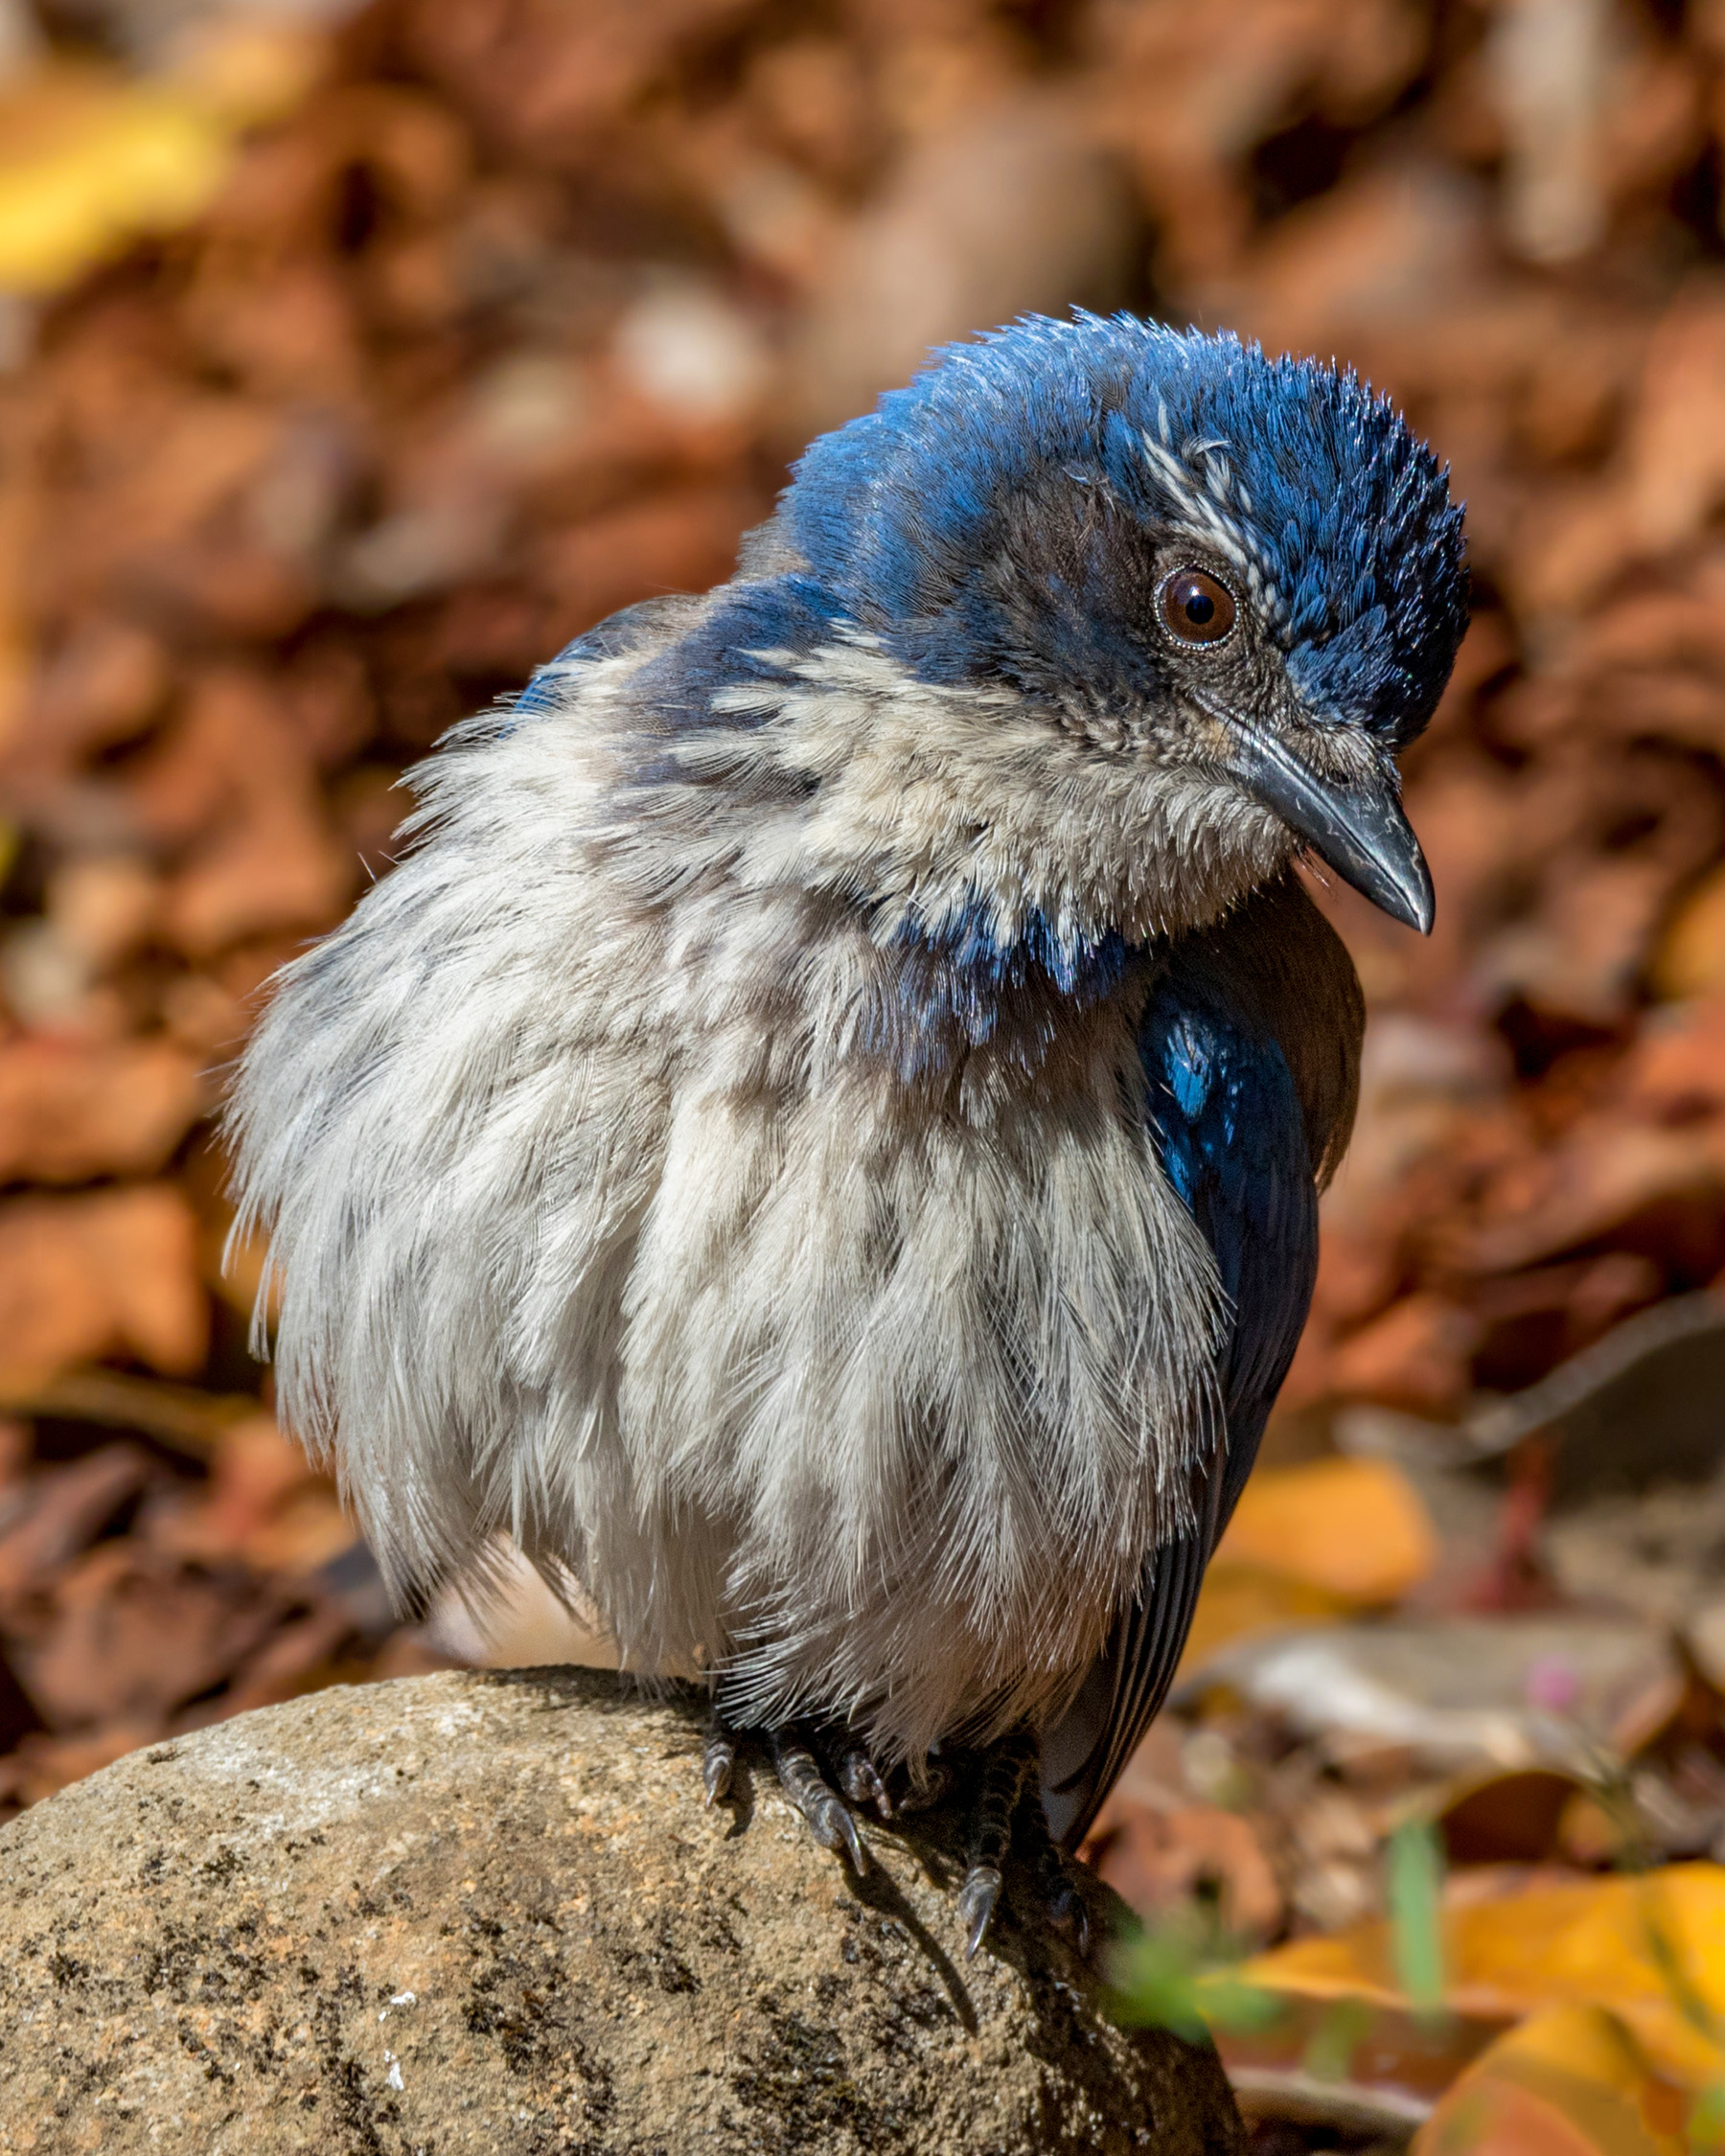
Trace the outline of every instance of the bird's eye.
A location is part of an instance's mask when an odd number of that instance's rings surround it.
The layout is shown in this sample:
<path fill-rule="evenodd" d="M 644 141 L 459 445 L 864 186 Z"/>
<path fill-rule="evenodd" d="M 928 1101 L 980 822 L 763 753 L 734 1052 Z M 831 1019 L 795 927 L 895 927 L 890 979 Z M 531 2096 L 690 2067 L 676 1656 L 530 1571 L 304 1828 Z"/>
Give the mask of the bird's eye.
<path fill-rule="evenodd" d="M 1163 626 L 1180 642 L 1194 645 L 1214 645 L 1229 636 L 1236 622 L 1236 606 L 1232 594 L 1218 580 L 1203 570 L 1189 567 L 1175 571 L 1162 584 L 1159 604 Z"/>

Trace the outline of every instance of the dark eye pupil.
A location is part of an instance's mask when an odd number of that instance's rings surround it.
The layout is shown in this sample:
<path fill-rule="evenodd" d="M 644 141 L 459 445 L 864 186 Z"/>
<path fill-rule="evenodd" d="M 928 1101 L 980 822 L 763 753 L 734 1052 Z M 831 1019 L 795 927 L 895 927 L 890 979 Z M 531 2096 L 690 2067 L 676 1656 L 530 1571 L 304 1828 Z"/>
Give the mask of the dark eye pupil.
<path fill-rule="evenodd" d="M 1161 588 L 1159 602 L 1163 626 L 1177 640 L 1189 645 L 1218 645 L 1232 631 L 1236 616 L 1235 601 L 1228 588 L 1213 576 L 1194 566 L 1176 571 L 1165 580 Z"/>

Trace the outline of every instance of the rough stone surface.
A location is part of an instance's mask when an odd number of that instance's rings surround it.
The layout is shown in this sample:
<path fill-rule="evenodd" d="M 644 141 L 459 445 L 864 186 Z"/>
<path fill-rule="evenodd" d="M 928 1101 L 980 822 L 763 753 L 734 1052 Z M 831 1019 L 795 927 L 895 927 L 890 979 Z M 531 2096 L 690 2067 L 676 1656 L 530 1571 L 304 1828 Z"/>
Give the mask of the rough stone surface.
<path fill-rule="evenodd" d="M 0 2149 L 408 2155 L 669 2156 L 687 2150 L 991 2152 L 1149 2150 L 1169 2156 L 1237 2150 L 1238 2118 L 1215 2059 L 1160 2032 L 1120 2033 L 1097 2010 L 1092 1980 L 1059 1940 L 1009 1912 L 992 1950 L 964 1964 L 954 1903 L 954 1820 L 938 1812 L 908 1836 L 869 1828 L 876 1865 L 860 1884 L 813 1843 L 758 1760 L 729 1811 L 700 1806 L 698 1715 L 692 1702 L 631 1699 L 603 1672 L 454 1673 L 320 1694 L 126 1757 L 0 1829 Z M 1008 1892 L 1028 1911 L 1027 1880 L 1008 1876 Z"/>

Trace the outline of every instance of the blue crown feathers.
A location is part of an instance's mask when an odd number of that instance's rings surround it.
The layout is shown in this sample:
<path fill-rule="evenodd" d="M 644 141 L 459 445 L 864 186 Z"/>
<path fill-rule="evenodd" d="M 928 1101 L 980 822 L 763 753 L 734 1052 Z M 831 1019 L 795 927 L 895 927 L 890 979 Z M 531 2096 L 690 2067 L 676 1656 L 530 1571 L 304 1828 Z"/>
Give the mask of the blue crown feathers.
<path fill-rule="evenodd" d="M 1445 469 L 1387 401 L 1350 372 L 1263 352 L 1238 339 L 1081 313 L 1069 322 L 1034 317 L 937 354 L 929 370 L 804 453 L 784 504 L 788 534 L 819 585 L 924 678 L 954 680 L 1001 675 L 1027 689 L 1076 679 L 1107 698 L 1153 689 L 1158 658 L 1127 555 L 1172 531 L 1189 536 L 1230 562 L 1285 657 L 1289 677 L 1313 714 L 1350 718 L 1399 747 L 1430 720 L 1467 621 L 1461 508 L 1451 499 Z"/>

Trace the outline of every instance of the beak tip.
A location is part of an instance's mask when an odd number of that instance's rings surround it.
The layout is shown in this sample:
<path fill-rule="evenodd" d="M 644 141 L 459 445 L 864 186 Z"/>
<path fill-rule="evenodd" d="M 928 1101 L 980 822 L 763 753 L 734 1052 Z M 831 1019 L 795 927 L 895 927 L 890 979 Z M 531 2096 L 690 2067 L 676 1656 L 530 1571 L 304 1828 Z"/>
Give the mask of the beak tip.
<path fill-rule="evenodd" d="M 1407 906 L 1402 917 L 1408 926 L 1414 929 L 1423 937 L 1431 937 L 1435 921 L 1435 895 L 1430 876 L 1422 860 L 1419 864 L 1421 872 L 1415 887 L 1407 893 Z"/>
<path fill-rule="evenodd" d="M 1432 934 L 1435 919 L 1435 895 L 1429 871 L 1422 857 L 1415 856 L 1412 860 L 1395 863 L 1396 873 L 1387 873 L 1384 863 L 1373 861 L 1368 874 L 1355 873 L 1347 878 L 1373 905 L 1395 921 L 1427 938 Z"/>
<path fill-rule="evenodd" d="M 1428 937 L 1435 921 L 1435 895 L 1429 867 L 1400 803 L 1399 787 L 1392 770 L 1383 771 L 1380 784 L 1345 784 L 1318 775 L 1274 732 L 1246 722 L 1235 722 L 1240 739 L 1232 773 L 1262 805 L 1281 818 L 1300 843 L 1392 918 Z"/>

